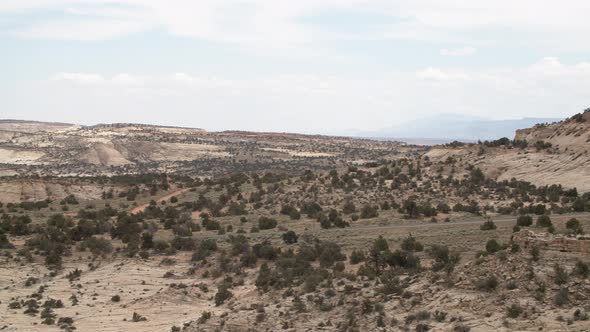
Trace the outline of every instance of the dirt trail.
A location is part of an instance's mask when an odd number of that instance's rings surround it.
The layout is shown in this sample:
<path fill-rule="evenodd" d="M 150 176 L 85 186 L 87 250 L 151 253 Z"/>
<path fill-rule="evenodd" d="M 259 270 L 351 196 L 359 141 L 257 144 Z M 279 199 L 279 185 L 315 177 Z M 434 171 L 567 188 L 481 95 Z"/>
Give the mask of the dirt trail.
<path fill-rule="evenodd" d="M 182 189 L 178 189 L 172 192 L 157 199 L 156 198 L 156 202 L 159 202 L 166 201 L 173 197 L 181 194 L 185 192 L 190 190 L 190 188 L 184 188 Z M 136 214 L 144 211 L 144 210 L 151 204 L 147 203 L 136 207 L 130 210 L 130 214 Z"/>

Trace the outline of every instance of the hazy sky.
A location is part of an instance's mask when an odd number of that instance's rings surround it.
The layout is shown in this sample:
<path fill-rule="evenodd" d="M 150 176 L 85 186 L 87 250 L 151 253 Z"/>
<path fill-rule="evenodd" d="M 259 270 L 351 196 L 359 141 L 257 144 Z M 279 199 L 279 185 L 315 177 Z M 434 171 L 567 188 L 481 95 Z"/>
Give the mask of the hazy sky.
<path fill-rule="evenodd" d="M 494 118 L 541 117 L 565 117 L 590 106 L 590 1 L 481 0 L 250 0 L 117 0 L 0 0 L 0 118 L 64 121 L 86 124 L 105 122 L 138 122 L 200 127 L 213 130 L 232 129 L 311 132 L 341 132 L 348 129 L 372 130 L 439 113 L 456 113 Z"/>

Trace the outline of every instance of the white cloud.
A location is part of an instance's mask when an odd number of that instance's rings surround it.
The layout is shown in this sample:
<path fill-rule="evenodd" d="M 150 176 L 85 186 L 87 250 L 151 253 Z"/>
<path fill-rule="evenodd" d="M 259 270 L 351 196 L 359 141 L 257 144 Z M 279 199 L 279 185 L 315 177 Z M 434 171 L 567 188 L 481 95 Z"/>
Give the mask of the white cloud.
<path fill-rule="evenodd" d="M 66 40 L 87 41 L 95 41 L 106 40 L 143 31 L 150 26 L 137 22 L 108 19 L 88 19 L 90 20 L 62 21 L 51 21 L 32 26 L 16 32 L 14 34 L 21 37 L 28 38 L 42 38 Z"/>
<path fill-rule="evenodd" d="M 110 121 L 162 123 L 202 127 L 210 129 L 237 129 L 312 132 L 325 132 L 343 128 L 370 130 L 395 124 L 417 117 L 447 112 L 497 118 L 568 116 L 585 108 L 590 97 L 590 63 L 566 64 L 555 58 L 546 58 L 528 66 L 485 69 L 445 68 L 427 68 L 419 72 L 403 71 L 366 77 L 341 75 L 292 75 L 268 74 L 246 79 L 231 77 L 214 77 L 183 72 L 158 75 L 143 75 L 121 74 L 110 76 L 98 73 L 57 73 L 42 89 L 29 91 L 37 97 L 26 102 L 38 102 L 69 113 L 63 118 L 52 119 L 89 123 Z M 119 79 L 127 76 L 141 78 L 141 84 L 121 85 L 121 81 L 135 82 L 135 79 Z M 23 107 L 23 98 L 18 98 L 18 106 Z M 82 115 L 78 109 L 90 110 Z"/>
<path fill-rule="evenodd" d="M 546 57 L 528 67 L 528 71 L 534 74 L 540 75 L 551 76 L 564 76 L 572 78 L 577 77 L 590 77 L 590 62 L 581 62 L 574 65 L 566 65 L 560 62 L 558 58 L 552 57 Z"/>
<path fill-rule="evenodd" d="M 508 43 L 515 38 L 520 45 L 539 45 L 580 50 L 590 49 L 584 37 L 590 33 L 590 21 L 586 18 L 590 5 L 586 0 L 571 0 L 565 5 L 559 2 L 544 2 L 542 6 L 535 0 L 512 1 L 508 0 L 486 1 L 458 0 L 451 1 L 429 0 L 321 0 L 303 0 L 293 1 L 271 0 L 123 0 L 116 2 L 109 0 L 5 0 L 0 3 L 0 13 L 33 13 L 37 10 L 52 9 L 62 10 L 66 15 L 61 19 L 51 21 L 35 20 L 33 24 L 24 28 L 18 28 L 18 35 L 29 37 L 86 40 L 99 40 L 113 38 L 151 29 L 161 29 L 173 34 L 223 42 L 237 43 L 244 46 L 274 48 L 293 48 L 302 43 L 345 38 L 367 40 L 395 38 L 437 42 L 454 42 L 472 45 Z M 393 24 L 372 24 L 370 20 L 364 23 L 372 28 L 352 33 L 345 33 L 305 23 L 301 18 L 312 15 L 342 11 L 358 12 L 361 8 L 363 12 L 392 17 Z M 473 53 L 471 48 L 442 51 L 450 55 L 465 55 Z M 484 39 L 477 31 L 485 31 Z"/>
<path fill-rule="evenodd" d="M 539 4 L 538 0 L 509 1 L 435 0 L 122 0 L 0 0 L 0 15 L 10 18 L 0 25 L 0 33 L 22 37 L 92 42 L 113 39 L 148 31 L 186 37 L 174 40 L 198 39 L 214 42 L 202 59 L 150 54 L 133 66 L 80 52 L 83 56 L 69 69 L 52 57 L 40 64 L 43 70 L 70 71 L 57 74 L 42 87 L 22 88 L 21 95 L 0 91 L 3 100 L 13 98 L 14 117 L 22 117 L 27 104 L 29 113 L 50 107 L 69 113 L 60 120 L 87 122 L 136 121 L 184 124 L 193 121 L 192 125 L 210 128 L 227 128 L 324 131 L 329 126 L 368 129 L 443 110 L 501 117 L 568 115 L 590 101 L 590 62 L 567 64 L 556 58 L 567 50 L 577 55 L 590 51 L 586 36 L 590 34 L 589 2 L 580 0 Z M 382 43 L 391 40 L 420 41 L 409 44 L 409 51 L 438 50 L 442 56 L 470 56 L 483 49 L 493 51 L 502 65 L 475 67 L 470 58 L 464 58 L 465 68 L 442 66 L 438 54 L 429 53 L 430 58 L 401 56 L 390 57 L 390 50 L 407 44 Z M 526 66 L 516 67 L 509 64 L 514 49 L 523 50 L 518 59 L 551 53 L 556 55 Z M 260 55 L 288 57 L 288 61 L 251 61 L 250 53 L 240 58 L 243 50 Z M 123 53 L 112 43 L 104 43 L 109 55 L 119 52 L 128 62 L 141 55 Z M 75 53 L 88 45 L 81 43 L 63 43 Z M 215 58 L 216 52 L 234 55 L 221 57 L 210 66 L 207 57 Z M 310 24 L 309 17 L 319 20 L 322 24 Z M 289 61 L 306 55 L 305 61 Z M 158 75 L 148 71 L 157 67 Z M 93 112 L 78 112 L 87 108 Z M 201 46 L 194 42 L 192 49 Z"/>
<path fill-rule="evenodd" d="M 442 49 L 440 50 L 440 54 L 444 56 L 467 56 L 475 54 L 477 50 L 476 48 L 469 46 L 465 46 L 465 47 L 453 49 Z"/>
<path fill-rule="evenodd" d="M 121 85 L 141 85 L 149 78 L 145 76 L 140 76 L 132 75 L 125 73 L 121 73 L 116 75 L 112 78 L 112 82 Z"/>
<path fill-rule="evenodd" d="M 469 76 L 463 72 L 455 70 L 453 71 L 447 70 L 443 70 L 436 68 L 430 67 L 419 71 L 415 74 L 417 78 L 425 80 L 442 81 L 461 80 L 465 80 L 469 79 Z"/>
<path fill-rule="evenodd" d="M 103 75 L 96 73 L 68 72 L 62 72 L 54 75 L 51 79 L 53 81 L 65 81 L 71 83 L 83 85 L 125 86 L 134 86 L 141 85 L 150 79 L 148 76 L 143 76 L 133 75 L 126 73 L 120 73 L 115 75 L 110 78 L 105 78 Z"/>
<path fill-rule="evenodd" d="M 194 82 L 195 79 L 191 76 L 190 75 L 185 73 L 179 72 L 180 73 L 175 73 L 171 76 L 173 80 L 189 84 L 193 82 Z"/>
<path fill-rule="evenodd" d="M 59 81 L 67 81 L 72 83 L 83 84 L 95 84 L 104 82 L 104 79 L 102 75 L 94 73 L 69 73 L 65 72 L 63 73 L 59 73 L 53 76 L 52 80 Z"/>

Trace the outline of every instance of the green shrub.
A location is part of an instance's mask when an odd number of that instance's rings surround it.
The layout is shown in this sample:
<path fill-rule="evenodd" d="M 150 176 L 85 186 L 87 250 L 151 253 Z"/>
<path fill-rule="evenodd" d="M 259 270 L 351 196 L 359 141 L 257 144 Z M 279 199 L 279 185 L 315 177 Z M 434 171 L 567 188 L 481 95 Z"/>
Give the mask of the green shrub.
<path fill-rule="evenodd" d="M 567 283 L 568 279 L 568 275 L 566 271 L 565 271 L 563 267 L 556 263 L 554 266 L 554 280 L 555 284 L 560 285 Z"/>
<path fill-rule="evenodd" d="M 276 220 L 271 218 L 265 217 L 260 217 L 258 221 L 258 227 L 260 230 L 264 230 L 271 229 L 275 228 L 277 225 L 278 224 Z"/>
<path fill-rule="evenodd" d="M 522 307 L 518 304 L 511 304 L 507 309 L 507 316 L 510 318 L 515 318 L 519 317 L 522 313 L 523 311 Z"/>
<path fill-rule="evenodd" d="M 475 284 L 478 289 L 484 291 L 491 292 L 496 289 L 498 285 L 498 280 L 496 276 L 490 275 L 490 276 L 477 280 Z"/>
<path fill-rule="evenodd" d="M 480 230 L 485 231 L 489 230 L 493 230 L 497 228 L 494 222 L 490 219 L 491 220 L 487 220 L 480 226 Z"/>
<path fill-rule="evenodd" d="M 206 312 L 202 312 L 201 316 L 198 320 L 197 322 L 200 324 L 202 324 L 204 323 L 211 318 L 212 315 L 211 312 L 207 311 Z"/>
<path fill-rule="evenodd" d="M 537 246 L 533 246 L 530 251 L 531 256 L 533 261 L 538 261 L 540 257 L 540 250 Z"/>
<path fill-rule="evenodd" d="M 110 241 L 106 239 L 92 236 L 83 241 L 80 245 L 80 249 L 83 251 L 87 249 L 95 255 L 99 255 L 111 253 L 113 249 Z"/>
<path fill-rule="evenodd" d="M 298 235 L 293 231 L 287 231 L 287 232 L 282 234 L 282 238 L 285 243 L 288 244 L 292 244 L 297 243 L 298 239 Z"/>
<path fill-rule="evenodd" d="M 415 251 L 419 252 L 423 250 L 423 245 L 419 242 L 410 234 L 409 235 L 409 236 L 403 240 L 401 244 L 401 248 L 404 250 L 411 251 Z"/>
<path fill-rule="evenodd" d="M 488 253 L 492 253 L 492 254 L 502 249 L 502 246 L 494 239 L 490 239 L 486 244 L 486 250 Z"/>
<path fill-rule="evenodd" d="M 229 291 L 229 287 L 230 286 L 225 283 L 224 283 L 218 287 L 218 291 L 216 292 L 214 300 L 215 300 L 215 305 L 218 306 L 222 304 L 228 299 L 232 297 L 233 295 L 234 294 Z"/>
<path fill-rule="evenodd" d="M 435 261 L 431 268 L 435 271 L 445 270 L 448 273 L 452 272 L 455 266 L 460 260 L 460 254 L 457 252 L 451 252 L 448 247 L 440 245 L 432 245 L 429 251 L 430 256 L 435 259 Z"/>
<path fill-rule="evenodd" d="M 360 218 L 363 219 L 375 218 L 376 217 L 379 215 L 377 211 L 377 207 L 366 204 L 361 209 Z"/>
<path fill-rule="evenodd" d="M 530 226 L 532 225 L 533 221 L 532 217 L 527 215 L 522 215 L 517 218 L 517 226 L 525 227 Z"/>
<path fill-rule="evenodd" d="M 590 274 L 590 268 L 589 264 L 584 262 L 580 260 L 578 260 L 572 272 L 573 274 L 582 278 L 587 278 Z"/>
<path fill-rule="evenodd" d="M 547 215 L 542 215 L 537 218 L 537 220 L 536 225 L 539 227 L 548 227 L 552 226 L 552 222 L 549 216 Z"/>
<path fill-rule="evenodd" d="M 132 321 L 135 322 L 147 321 L 147 318 L 135 312 L 134 312 L 132 316 Z"/>
<path fill-rule="evenodd" d="M 582 226 L 581 225 L 579 221 L 575 218 L 572 218 L 566 222 L 566 228 L 576 234 L 582 234 L 583 232 Z"/>
<path fill-rule="evenodd" d="M 164 251 L 170 247 L 169 243 L 163 240 L 156 240 L 158 241 L 154 241 L 154 249 L 159 252 L 163 252 Z"/>
<path fill-rule="evenodd" d="M 560 306 L 561 306 L 568 303 L 569 302 L 569 298 L 568 289 L 564 287 L 562 287 L 557 293 L 555 297 L 554 298 L 554 304 Z"/>
<path fill-rule="evenodd" d="M 353 250 L 350 255 L 350 264 L 358 264 L 363 261 L 365 260 L 365 255 L 363 251 L 359 250 Z"/>

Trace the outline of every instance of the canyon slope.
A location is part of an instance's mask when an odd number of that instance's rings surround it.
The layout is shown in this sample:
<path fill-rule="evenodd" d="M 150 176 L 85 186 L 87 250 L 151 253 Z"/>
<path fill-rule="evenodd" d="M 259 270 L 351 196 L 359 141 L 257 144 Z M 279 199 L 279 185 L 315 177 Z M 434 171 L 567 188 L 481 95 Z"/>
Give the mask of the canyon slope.
<path fill-rule="evenodd" d="M 368 157 L 372 160 L 385 159 L 397 154 L 403 146 L 400 142 L 384 142 L 353 138 L 279 133 L 260 133 L 233 131 L 211 132 L 196 128 L 186 128 L 136 124 L 104 124 L 92 126 L 12 120 L 0 120 L 0 176 L 26 175 L 51 176 L 90 176 L 153 173 L 174 173 L 187 175 L 209 176 L 238 171 L 253 171 L 269 169 L 285 172 L 297 170 L 310 166 L 327 168 L 333 165 L 351 162 L 362 162 Z"/>
<path fill-rule="evenodd" d="M 425 155 L 434 160 L 444 160 L 452 158 L 467 162 L 482 169 L 485 174 L 497 180 L 509 180 L 513 178 L 528 181 L 537 185 L 544 185 L 559 184 L 568 188 L 576 188 L 582 192 L 590 191 L 590 111 L 586 111 L 562 121 L 548 124 L 538 124 L 531 128 L 517 130 L 513 141 L 500 140 L 478 144 L 452 144 L 433 148 Z"/>

